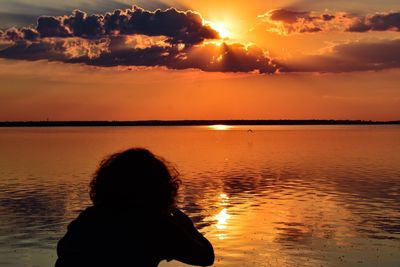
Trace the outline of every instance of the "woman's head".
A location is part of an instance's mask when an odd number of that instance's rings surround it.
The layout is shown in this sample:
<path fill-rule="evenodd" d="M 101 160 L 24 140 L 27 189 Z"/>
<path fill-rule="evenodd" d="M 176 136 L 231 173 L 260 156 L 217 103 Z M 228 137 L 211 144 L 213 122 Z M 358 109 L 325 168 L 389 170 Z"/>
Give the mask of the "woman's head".
<path fill-rule="evenodd" d="M 90 198 L 95 206 L 134 206 L 140 208 L 152 209 L 156 211 L 165 211 L 175 207 L 175 200 L 180 182 L 178 178 L 178 172 L 173 168 L 169 166 L 168 162 L 159 157 L 152 154 L 149 150 L 141 148 L 133 148 L 112 155 L 104 159 L 95 173 L 90 184 Z"/>

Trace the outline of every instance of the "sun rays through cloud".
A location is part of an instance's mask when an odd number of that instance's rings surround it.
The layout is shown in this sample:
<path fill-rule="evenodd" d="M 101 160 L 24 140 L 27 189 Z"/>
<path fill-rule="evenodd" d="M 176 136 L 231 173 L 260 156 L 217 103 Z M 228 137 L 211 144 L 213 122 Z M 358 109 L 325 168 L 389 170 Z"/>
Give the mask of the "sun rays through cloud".
<path fill-rule="evenodd" d="M 210 27 L 216 30 L 219 34 L 220 38 L 224 39 L 228 39 L 233 38 L 233 35 L 227 23 L 220 21 L 216 22 L 206 21 L 206 24 L 210 25 Z"/>
<path fill-rule="evenodd" d="M 77 63 L 102 67 L 120 66 L 139 67 L 165 67 L 171 69 L 196 69 L 212 72 L 247 72 L 264 73 L 303 72 L 341 72 L 375 70 L 400 67 L 400 60 L 395 56 L 390 57 L 399 47 L 399 36 L 393 34 L 400 31 L 400 13 L 395 11 L 359 15 L 347 12 L 329 12 L 301 11 L 287 8 L 271 9 L 258 16 L 258 27 L 265 27 L 264 34 L 259 30 L 256 34 L 268 36 L 269 43 L 260 46 L 251 41 L 243 42 L 244 33 L 238 31 L 237 20 L 228 18 L 210 19 L 194 10 L 179 10 L 173 7 L 151 11 L 137 6 L 126 9 L 117 9 L 101 14 L 90 14 L 76 9 L 70 14 L 59 16 L 38 16 L 36 25 L 19 28 L 13 27 L 0 32 L 0 57 L 9 59 L 61 61 L 67 63 Z M 369 39 L 365 41 L 358 39 L 352 39 L 346 42 L 334 42 L 325 47 L 320 47 L 321 54 L 304 53 L 299 49 L 289 53 L 277 53 L 276 47 L 271 54 L 269 46 L 280 43 L 283 51 L 285 46 L 292 43 L 284 43 L 280 36 L 287 38 L 296 35 L 318 36 L 328 32 L 364 35 L 378 32 L 392 34 L 391 38 Z M 343 54 L 355 47 L 366 53 Z M 377 52 L 386 47 L 386 54 Z M 378 49 L 371 51 L 372 46 Z M 375 56 L 367 56 L 371 52 Z"/>

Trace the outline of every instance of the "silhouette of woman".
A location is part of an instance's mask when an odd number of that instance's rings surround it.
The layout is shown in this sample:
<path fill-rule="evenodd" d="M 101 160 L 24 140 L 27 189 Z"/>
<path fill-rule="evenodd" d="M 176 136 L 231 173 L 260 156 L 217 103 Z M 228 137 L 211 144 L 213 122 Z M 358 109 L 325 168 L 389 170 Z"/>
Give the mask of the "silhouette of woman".
<path fill-rule="evenodd" d="M 57 249 L 58 258 L 55 267 L 127 266 L 148 267 L 157 266 L 163 260 L 177 260 L 190 265 L 207 266 L 212 265 L 214 261 L 214 254 L 212 245 L 202 234 L 197 231 L 189 217 L 176 208 L 175 201 L 180 182 L 177 171 L 161 158 L 142 148 L 135 148 L 114 154 L 102 161 L 90 184 L 90 195 L 93 205 L 85 210 L 73 221 L 69 224 L 67 234 L 58 242 Z"/>

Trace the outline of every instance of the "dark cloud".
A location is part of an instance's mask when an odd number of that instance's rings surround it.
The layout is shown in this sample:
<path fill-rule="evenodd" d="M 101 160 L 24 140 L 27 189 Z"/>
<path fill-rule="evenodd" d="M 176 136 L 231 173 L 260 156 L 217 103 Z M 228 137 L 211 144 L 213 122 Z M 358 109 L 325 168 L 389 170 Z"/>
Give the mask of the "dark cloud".
<path fill-rule="evenodd" d="M 275 9 L 269 11 L 263 15 L 259 16 L 264 23 L 266 23 L 268 30 L 284 35 L 296 33 L 310 33 L 323 31 L 325 28 L 325 24 L 329 23 L 337 17 L 337 16 L 325 13 L 321 14 L 314 14 L 308 11 L 298 11 L 283 9 Z"/>
<path fill-rule="evenodd" d="M 360 18 L 356 20 L 353 24 L 348 27 L 347 31 L 354 32 L 380 31 L 400 31 L 400 12 L 390 12 L 388 13 L 379 13 Z"/>
<path fill-rule="evenodd" d="M 36 28 L 39 33 L 41 38 L 50 37 L 68 37 L 72 36 L 72 35 L 67 28 L 63 25 L 63 21 L 58 17 L 57 17 L 44 16 L 39 18 L 37 24 L 37 28 Z"/>
<path fill-rule="evenodd" d="M 400 68 L 400 62 L 400 39 L 395 39 L 393 40 L 383 40 L 372 42 L 354 42 L 335 45 L 329 48 L 329 52 L 319 55 L 314 55 L 306 56 L 284 62 L 280 62 L 281 70 L 283 72 L 332 72 L 336 73 L 340 72 L 363 71 L 374 71 L 395 68 Z"/>
<path fill-rule="evenodd" d="M 40 3 L 41 1 L 32 1 L 29 3 L 25 0 L 2 0 L 0 3 L 0 29 L 7 29 L 13 27 L 21 27 L 36 24 L 37 18 L 43 15 L 50 16 L 61 16 L 69 13 L 74 9 L 78 9 L 91 14 L 105 13 L 111 10 L 132 8 L 132 3 L 148 10 L 165 9 L 172 7 L 170 1 L 156 0 L 149 1 L 145 0 L 125 1 L 127 0 L 107 0 L 85 1 L 80 0 L 58 1 L 45 1 L 45 3 Z M 180 10 L 187 10 L 190 8 L 180 3 L 174 2 L 173 6 Z"/>
<path fill-rule="evenodd" d="M 4 32 L 2 36 L 5 40 L 14 41 L 18 40 L 22 38 L 23 38 L 22 34 L 19 29 L 13 28 L 11 28 Z"/>
<path fill-rule="evenodd" d="M 2 40 L 9 41 L 32 41 L 36 40 L 40 37 L 39 36 L 38 32 L 34 29 L 28 28 L 16 29 L 18 28 L 10 28 L 4 32 L 0 32 L 0 37 Z"/>
<path fill-rule="evenodd" d="M 63 49 L 64 42 L 60 41 L 42 42 L 44 41 L 38 42 L 30 43 L 18 41 L 13 45 L 7 48 L 0 51 L 0 57 L 4 58 L 26 60 L 35 60 L 46 59 L 54 61 L 65 61 L 69 58 L 64 52 L 64 47 Z"/>
<path fill-rule="evenodd" d="M 274 73 L 278 71 L 279 67 L 266 55 L 264 51 L 256 46 L 245 46 L 242 44 L 230 44 L 224 43 L 220 45 L 210 44 L 190 48 L 186 56 L 177 61 L 172 61 L 173 63 L 172 67 L 177 69 L 194 68 L 198 68 L 205 71 L 239 72 L 252 72 L 254 71 L 260 73 Z"/>
<path fill-rule="evenodd" d="M 33 41 L 39 38 L 39 34 L 37 30 L 30 28 L 22 28 L 21 31 L 23 39 L 30 41 Z"/>
<path fill-rule="evenodd" d="M 354 32 L 381 31 L 400 31 L 400 12 L 376 13 L 378 14 L 364 16 L 360 16 L 343 12 L 337 12 L 332 14 L 328 13 L 319 13 L 307 11 L 303 12 L 284 9 L 275 9 L 269 11 L 263 15 L 259 16 L 266 25 L 268 30 L 284 35 L 291 34 L 319 32 L 341 31 Z"/>
<path fill-rule="evenodd" d="M 276 21 L 282 21 L 288 23 L 294 23 L 301 19 L 309 20 L 311 19 L 310 14 L 310 12 L 302 12 L 289 10 L 283 9 L 276 9 L 268 12 L 269 14 L 269 18 Z"/>
<path fill-rule="evenodd" d="M 106 67 L 119 66 L 131 66 L 166 67 L 172 69 L 198 69 L 211 72 L 245 72 L 274 73 L 280 68 L 273 63 L 263 50 L 255 46 L 246 46 L 242 44 L 227 44 L 205 43 L 197 45 L 171 44 L 145 36 L 112 36 L 114 37 L 97 40 L 88 40 L 81 38 L 53 38 L 41 39 L 36 42 L 29 42 L 19 41 L 0 52 L 0 57 L 12 59 L 39 60 L 61 61 L 67 63 L 79 63 L 89 65 Z"/>
<path fill-rule="evenodd" d="M 151 36 L 168 36 L 170 42 L 175 43 L 195 44 L 203 42 L 206 39 L 219 39 L 218 33 L 209 26 L 204 24 L 202 17 L 198 13 L 191 11 L 179 11 L 174 8 L 170 8 L 165 10 L 148 11 L 138 7 L 133 7 L 132 9 L 120 10 L 118 9 L 110 13 L 89 15 L 82 11 L 76 10 L 69 16 L 45 16 L 39 17 L 36 30 L 39 32 L 41 38 L 50 37 L 71 37 L 100 38 L 106 35 L 124 35 L 141 34 Z"/>
<path fill-rule="evenodd" d="M 198 13 L 190 11 L 184 12 L 178 11 L 173 8 L 168 9 L 164 11 L 158 10 L 154 12 L 147 11 L 140 8 L 134 7 L 133 11 L 128 9 L 126 13 L 117 10 L 112 14 L 107 14 L 105 18 L 106 31 L 109 33 L 113 31 L 118 31 L 124 34 L 142 34 L 152 36 L 157 36 L 162 35 L 170 37 L 172 42 L 176 43 L 180 42 L 190 44 L 200 43 L 206 39 L 215 39 L 219 38 L 218 33 L 208 25 L 204 25 L 202 17 Z"/>

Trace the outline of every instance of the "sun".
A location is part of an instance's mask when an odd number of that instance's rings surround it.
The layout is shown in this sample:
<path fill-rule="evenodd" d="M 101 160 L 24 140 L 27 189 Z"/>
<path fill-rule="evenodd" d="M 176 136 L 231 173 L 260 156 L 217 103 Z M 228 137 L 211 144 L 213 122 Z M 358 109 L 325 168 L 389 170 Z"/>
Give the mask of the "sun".
<path fill-rule="evenodd" d="M 218 32 L 220 37 L 223 39 L 227 39 L 232 38 L 232 34 L 227 25 L 226 24 L 226 23 L 219 21 L 221 22 L 215 22 L 207 21 L 207 24 Z"/>

